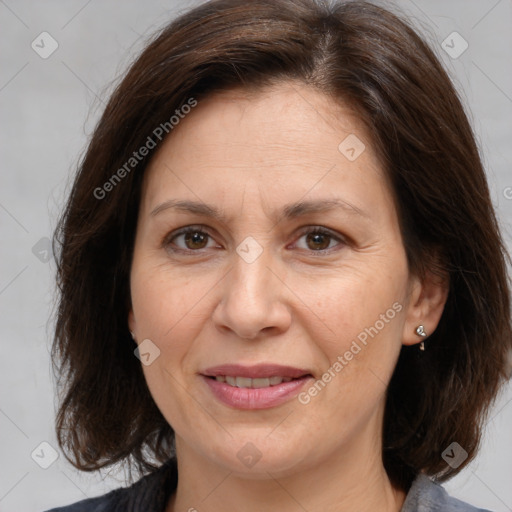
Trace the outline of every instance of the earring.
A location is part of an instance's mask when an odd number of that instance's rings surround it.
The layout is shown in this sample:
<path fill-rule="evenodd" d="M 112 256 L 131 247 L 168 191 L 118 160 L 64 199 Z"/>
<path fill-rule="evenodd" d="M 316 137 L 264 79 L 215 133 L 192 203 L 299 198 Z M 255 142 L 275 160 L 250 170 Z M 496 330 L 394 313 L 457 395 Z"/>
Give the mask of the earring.
<path fill-rule="evenodd" d="M 135 340 L 135 336 L 133 332 L 131 331 L 129 331 L 133 340 Z"/>
<path fill-rule="evenodd" d="M 422 338 L 426 338 L 427 336 L 426 331 L 425 333 L 424 327 L 423 325 L 419 325 L 416 329 L 415 331 L 417 335 L 421 336 Z M 424 340 L 422 340 L 419 346 L 419 349 L 422 351 L 426 350 L 425 349 Z"/>

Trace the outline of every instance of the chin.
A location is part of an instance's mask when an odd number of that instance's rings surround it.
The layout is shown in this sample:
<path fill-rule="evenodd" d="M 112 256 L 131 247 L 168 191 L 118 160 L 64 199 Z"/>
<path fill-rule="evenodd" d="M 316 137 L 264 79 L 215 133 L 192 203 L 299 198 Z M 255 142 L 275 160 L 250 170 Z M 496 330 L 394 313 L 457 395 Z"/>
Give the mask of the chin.
<path fill-rule="evenodd" d="M 296 473 L 301 469 L 305 469 L 309 465 L 305 461 L 314 462 L 309 459 L 305 441 L 289 435 L 284 439 L 269 439 L 268 429 L 253 431 L 251 435 L 228 436 L 217 444 L 206 447 L 208 451 L 204 456 L 210 458 L 211 462 L 239 477 L 251 479 L 269 479 L 269 474 L 275 477 L 285 477 Z"/>

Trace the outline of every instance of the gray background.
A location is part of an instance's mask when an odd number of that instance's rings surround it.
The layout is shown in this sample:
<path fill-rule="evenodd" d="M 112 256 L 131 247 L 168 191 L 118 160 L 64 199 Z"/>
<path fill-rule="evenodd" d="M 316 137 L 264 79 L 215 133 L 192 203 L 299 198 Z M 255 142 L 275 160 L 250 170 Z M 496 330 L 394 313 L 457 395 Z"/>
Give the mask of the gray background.
<path fill-rule="evenodd" d="M 38 511 L 99 494 L 123 484 L 123 474 L 113 471 L 96 474 L 79 474 L 61 455 L 47 470 L 37 465 L 51 462 L 49 448 L 40 445 L 44 440 L 58 450 L 52 427 L 56 402 L 50 368 L 49 349 L 51 340 L 54 261 L 44 252 L 70 184 L 70 177 L 112 87 L 112 82 L 127 66 L 149 35 L 176 14 L 200 1 L 124 2 L 85 0 L 39 2 L 0 0 L 1 46 L 0 86 L 1 150 L 0 226 L 2 236 L 0 274 L 1 349 L 0 394 L 0 511 Z M 445 63 L 467 105 L 485 161 L 492 195 L 507 242 L 511 248 L 512 192 L 512 59 L 512 0 L 463 0 L 451 1 L 401 0 L 396 3 L 425 34 Z M 481 453 L 471 466 L 445 485 L 452 494 L 474 504 L 497 511 L 512 511 L 512 389 L 510 385 L 499 398 L 490 416 Z M 459 58 L 452 58 L 442 49 L 441 42 L 455 30 L 470 44 Z M 44 60 L 30 46 L 44 30 L 58 42 L 58 50 Z"/>

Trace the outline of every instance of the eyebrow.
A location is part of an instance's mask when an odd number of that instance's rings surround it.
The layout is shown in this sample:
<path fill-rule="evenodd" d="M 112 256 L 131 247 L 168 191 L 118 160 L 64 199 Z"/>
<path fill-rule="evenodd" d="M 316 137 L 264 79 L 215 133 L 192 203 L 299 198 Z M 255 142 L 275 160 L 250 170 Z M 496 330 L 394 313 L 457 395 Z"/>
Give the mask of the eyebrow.
<path fill-rule="evenodd" d="M 337 198 L 335 199 L 325 199 L 304 201 L 300 201 L 286 205 L 277 217 L 277 221 L 279 222 L 285 219 L 289 220 L 310 214 L 317 213 L 325 213 L 334 210 L 342 210 L 349 214 L 363 217 L 369 219 L 368 213 L 356 206 L 342 199 Z M 180 200 L 170 199 L 158 205 L 152 210 L 150 215 L 154 217 L 163 211 L 171 209 L 185 212 L 207 217 L 213 218 L 221 222 L 226 222 L 226 218 L 222 211 L 214 206 L 199 201 L 187 200 Z"/>

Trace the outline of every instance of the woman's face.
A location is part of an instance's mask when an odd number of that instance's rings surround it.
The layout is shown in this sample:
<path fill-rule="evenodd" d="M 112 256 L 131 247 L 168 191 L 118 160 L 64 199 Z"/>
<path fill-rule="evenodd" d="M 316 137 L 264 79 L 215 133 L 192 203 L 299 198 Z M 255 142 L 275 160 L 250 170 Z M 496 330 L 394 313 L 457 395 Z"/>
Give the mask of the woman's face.
<path fill-rule="evenodd" d="M 420 285 L 409 274 L 395 207 L 385 176 L 361 123 L 343 105 L 306 86 L 287 83 L 254 94 L 238 90 L 220 93 L 202 101 L 177 125 L 152 160 L 144 180 L 131 275 L 132 308 L 128 324 L 141 347 L 144 374 L 154 401 L 176 433 L 177 451 L 236 473 L 264 477 L 270 472 L 275 476 L 335 460 L 349 462 L 352 453 L 379 457 L 385 393 L 402 344 L 420 341 L 414 330 L 418 322 Z M 190 234 L 180 232 L 190 226 Z"/>

